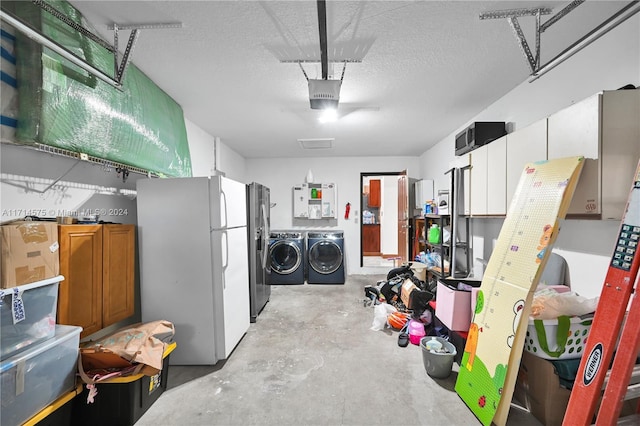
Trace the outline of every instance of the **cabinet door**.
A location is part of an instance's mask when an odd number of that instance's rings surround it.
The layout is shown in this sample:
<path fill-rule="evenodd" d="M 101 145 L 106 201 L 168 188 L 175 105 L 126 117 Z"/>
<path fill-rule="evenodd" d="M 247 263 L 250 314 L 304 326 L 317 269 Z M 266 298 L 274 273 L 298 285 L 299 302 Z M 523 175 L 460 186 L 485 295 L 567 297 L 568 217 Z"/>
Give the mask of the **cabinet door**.
<path fill-rule="evenodd" d="M 545 118 L 528 126 L 507 135 L 507 147 L 506 179 L 507 187 L 506 191 L 507 209 L 511 203 L 524 170 L 526 164 L 547 159 L 547 119 Z"/>
<path fill-rule="evenodd" d="M 363 255 L 380 255 L 380 225 L 363 225 Z"/>
<path fill-rule="evenodd" d="M 59 285 L 58 311 L 57 316 L 59 324 L 82 326 L 81 338 L 99 331 L 102 327 L 102 225 L 59 225 L 60 263 L 60 272 L 65 278 Z"/>
<path fill-rule="evenodd" d="M 601 165 L 600 146 L 601 136 L 600 132 L 601 124 L 601 94 L 597 94 L 552 115 L 548 119 L 548 158 L 552 159 L 582 155 L 586 159 L 567 214 L 601 214 Z"/>
<path fill-rule="evenodd" d="M 626 208 L 629 187 L 634 175 L 640 155 L 640 89 L 630 90 L 604 91 L 602 101 L 602 189 L 602 219 L 608 219 L 621 220 Z"/>
<path fill-rule="evenodd" d="M 112 225 L 103 225 L 103 261 L 102 280 L 103 284 L 102 297 L 103 312 L 102 316 L 103 328 L 134 315 L 135 306 L 134 301 L 135 244 L 135 225 Z"/>
<path fill-rule="evenodd" d="M 368 207 L 381 207 L 381 180 L 377 179 L 375 180 L 370 180 L 369 196 Z"/>
<path fill-rule="evenodd" d="M 470 188 L 470 211 L 471 215 L 487 215 L 487 166 L 488 146 L 486 145 L 471 152 Z"/>
<path fill-rule="evenodd" d="M 487 145 L 487 214 L 492 215 L 506 215 L 506 205 L 506 135 Z"/>

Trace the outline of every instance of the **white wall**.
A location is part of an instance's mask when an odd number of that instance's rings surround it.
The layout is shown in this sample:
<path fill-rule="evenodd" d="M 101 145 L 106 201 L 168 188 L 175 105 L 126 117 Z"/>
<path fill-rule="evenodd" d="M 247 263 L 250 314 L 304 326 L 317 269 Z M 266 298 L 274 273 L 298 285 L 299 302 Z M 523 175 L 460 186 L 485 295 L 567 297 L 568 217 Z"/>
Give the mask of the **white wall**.
<path fill-rule="evenodd" d="M 98 213 L 101 220 L 122 223 L 136 223 L 135 181 L 142 176 L 131 173 L 125 181 L 112 169 L 82 161 L 48 154 L 17 146 L 3 143 L 0 147 L 1 167 L 0 204 L 3 222 L 29 215 L 44 217 L 67 216 L 87 216 Z"/>
<path fill-rule="evenodd" d="M 244 158 L 231 149 L 218 138 L 210 135 L 194 123 L 185 118 L 185 122 L 192 164 L 192 176 L 210 176 L 221 172 L 227 177 L 234 180 L 245 183 L 251 183 L 245 181 L 245 162 Z"/>
<path fill-rule="evenodd" d="M 360 173 L 375 174 L 379 172 L 400 172 L 406 169 L 409 177 L 416 177 L 418 173 L 418 157 L 335 157 L 329 158 L 258 159 L 246 159 L 246 178 L 248 182 L 255 181 L 271 188 L 271 202 L 276 204 L 271 210 L 271 229 L 342 229 L 345 234 L 345 261 L 348 274 L 386 273 L 386 269 L 360 267 L 360 204 L 361 198 Z M 298 220 L 294 223 L 292 216 L 292 186 L 305 182 L 308 169 L 312 170 L 315 182 L 335 183 L 337 187 L 338 220 L 331 223 L 319 220 Z M 349 221 L 344 219 L 345 207 L 348 202 L 352 205 Z"/>
<path fill-rule="evenodd" d="M 533 83 L 524 82 L 469 121 L 504 121 L 510 123 L 513 130 L 520 129 L 563 108 L 603 90 L 614 90 L 627 84 L 640 85 L 640 16 L 634 16 Z M 571 286 L 574 290 L 586 297 L 599 296 L 620 224 L 616 221 L 565 220 L 561 224 L 561 228 L 554 251 L 565 257 L 568 263 Z M 421 156 L 420 162 L 421 178 L 435 180 L 437 190 L 449 184 L 443 174 L 454 159 L 454 135 L 468 124 L 461 122 L 459 128 Z M 474 258 L 479 257 L 488 260 L 502 224 L 502 219 L 472 219 Z"/>
<path fill-rule="evenodd" d="M 185 118 L 185 124 L 189 146 L 192 169 L 192 173 L 193 177 L 210 176 L 215 173 L 215 137 L 210 135 L 194 123 Z"/>

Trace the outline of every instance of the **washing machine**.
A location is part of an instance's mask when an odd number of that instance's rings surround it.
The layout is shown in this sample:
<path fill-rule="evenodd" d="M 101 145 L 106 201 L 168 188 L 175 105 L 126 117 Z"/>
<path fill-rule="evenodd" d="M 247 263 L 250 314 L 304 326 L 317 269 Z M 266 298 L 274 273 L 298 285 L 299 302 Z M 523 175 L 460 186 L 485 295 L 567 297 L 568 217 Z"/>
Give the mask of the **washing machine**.
<path fill-rule="evenodd" d="M 345 284 L 344 252 L 344 235 L 343 231 L 307 231 L 307 283 L 312 284 Z"/>
<path fill-rule="evenodd" d="M 267 282 L 272 285 L 285 284 L 304 284 L 305 280 L 305 236 L 304 232 L 292 231 L 271 231 L 269 238 L 269 259 L 271 268 L 271 272 L 268 276 Z"/>

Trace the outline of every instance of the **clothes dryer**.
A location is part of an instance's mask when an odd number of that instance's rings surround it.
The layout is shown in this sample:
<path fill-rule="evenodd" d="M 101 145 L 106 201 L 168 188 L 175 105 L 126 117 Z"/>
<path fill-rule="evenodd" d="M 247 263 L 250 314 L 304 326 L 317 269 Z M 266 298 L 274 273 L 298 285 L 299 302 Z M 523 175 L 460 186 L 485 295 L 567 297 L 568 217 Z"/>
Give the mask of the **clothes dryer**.
<path fill-rule="evenodd" d="M 268 276 L 268 281 L 270 285 L 287 284 L 304 284 L 305 280 L 305 233 L 297 231 L 271 231 L 269 241 L 269 259 L 271 272 Z"/>
<path fill-rule="evenodd" d="M 307 236 L 307 282 L 310 284 L 345 284 L 344 250 L 344 235 L 343 231 L 308 231 Z"/>

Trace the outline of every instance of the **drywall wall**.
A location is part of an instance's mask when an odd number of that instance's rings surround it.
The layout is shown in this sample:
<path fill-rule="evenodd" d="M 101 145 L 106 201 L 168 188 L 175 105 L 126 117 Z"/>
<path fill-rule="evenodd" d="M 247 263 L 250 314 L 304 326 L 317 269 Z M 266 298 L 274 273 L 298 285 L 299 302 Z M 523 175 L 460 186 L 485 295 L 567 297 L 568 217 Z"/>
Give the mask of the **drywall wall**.
<path fill-rule="evenodd" d="M 185 123 L 189 145 L 191 159 L 192 173 L 193 177 L 211 176 L 214 172 L 215 137 L 208 134 L 193 122 L 185 118 Z"/>
<path fill-rule="evenodd" d="M 387 273 L 387 268 L 360 267 L 360 198 L 360 173 L 370 174 L 407 171 L 408 177 L 415 177 L 418 173 L 418 157 L 333 157 L 325 158 L 246 159 L 246 182 L 256 181 L 271 188 L 271 229 L 339 229 L 344 230 L 347 274 Z M 292 189 L 294 185 L 304 183 L 308 170 L 312 171 L 314 182 L 335 183 L 337 187 L 337 207 L 338 219 L 332 225 L 323 220 L 301 220 L 293 221 L 293 194 Z M 344 219 L 346 203 L 351 203 L 349 219 Z"/>
<path fill-rule="evenodd" d="M 45 153 L 10 144 L 1 144 L 0 149 L 2 177 L 0 202 L 3 222 L 29 215 L 44 217 L 69 216 L 83 217 L 98 214 L 100 220 L 129 224 L 136 223 L 135 181 L 142 176 L 130 172 L 126 180 L 114 169 L 78 160 Z"/>
<path fill-rule="evenodd" d="M 524 82 L 469 121 L 506 121 L 513 130 L 517 130 L 602 90 L 614 90 L 627 84 L 640 85 L 640 16 L 634 16 L 533 83 Z M 616 221 L 598 221 L 564 220 L 554 250 L 568 261 L 570 282 L 573 289 L 587 298 L 598 296 L 605 276 L 609 259 L 612 254 L 620 223 Z M 454 163 L 454 136 L 469 123 L 461 123 L 459 128 L 422 155 L 420 161 L 421 178 L 433 179 L 437 188 L 448 185 L 444 172 Z M 488 260 L 502 223 L 502 219 L 472 219 L 473 258 Z M 477 261 L 474 270 L 479 273 L 481 261 Z"/>

